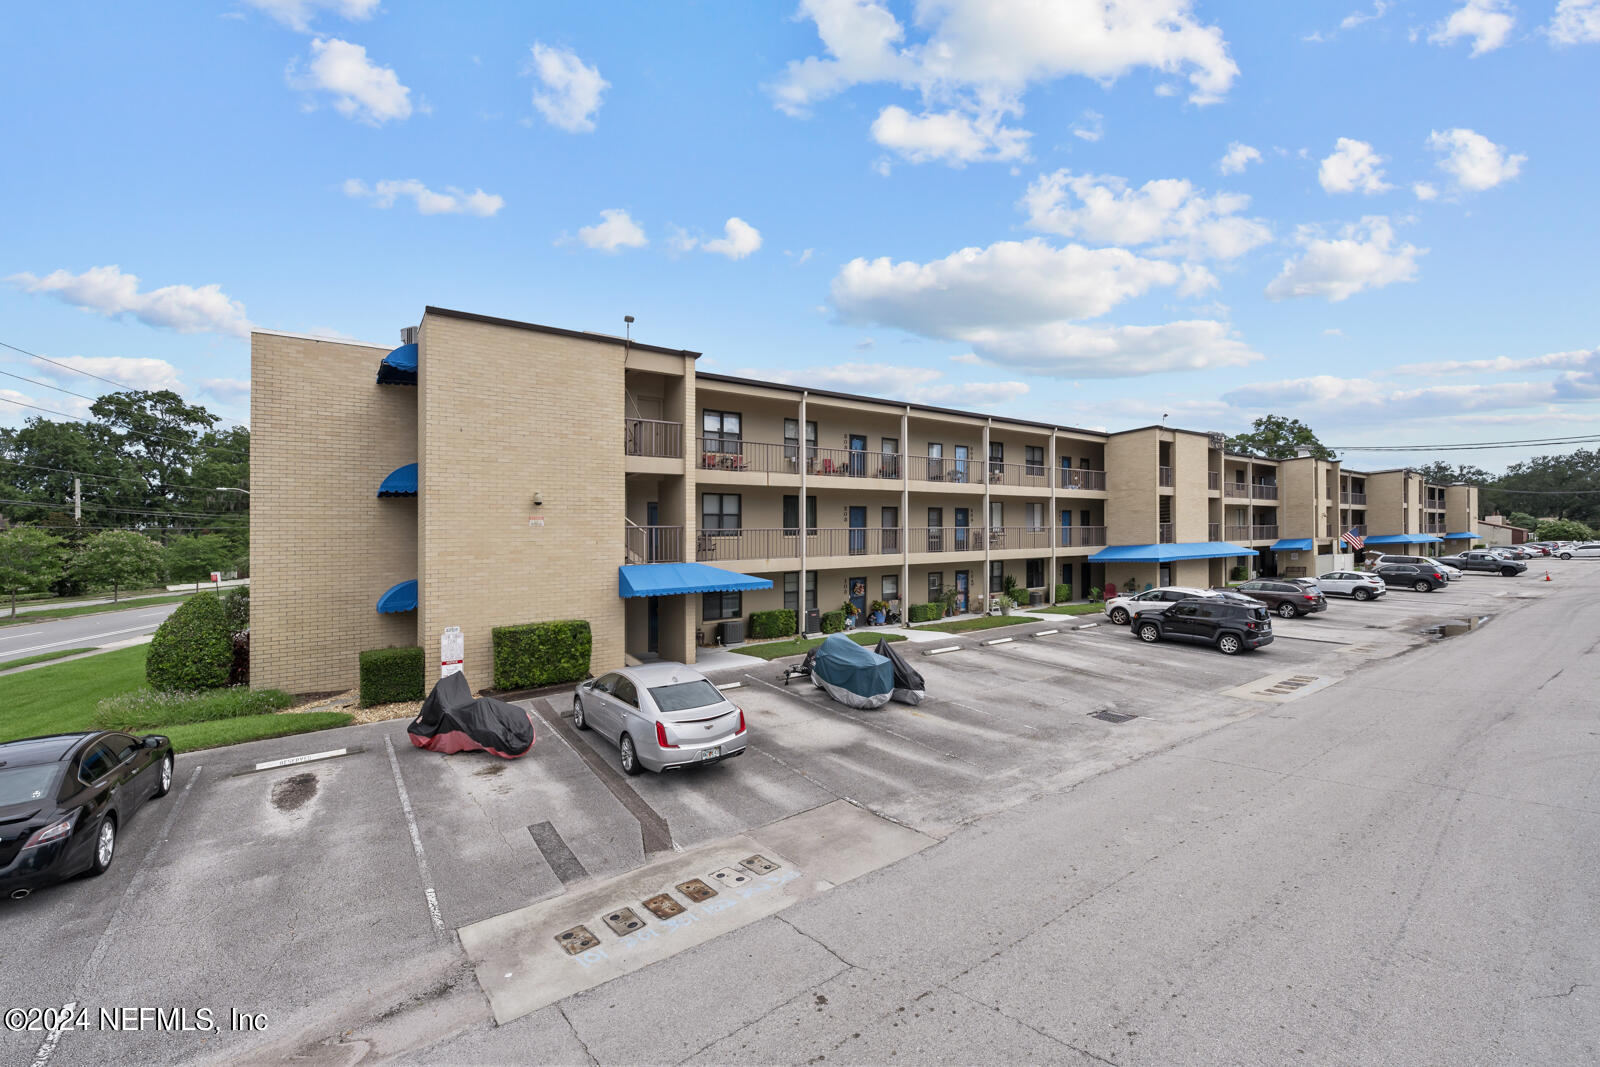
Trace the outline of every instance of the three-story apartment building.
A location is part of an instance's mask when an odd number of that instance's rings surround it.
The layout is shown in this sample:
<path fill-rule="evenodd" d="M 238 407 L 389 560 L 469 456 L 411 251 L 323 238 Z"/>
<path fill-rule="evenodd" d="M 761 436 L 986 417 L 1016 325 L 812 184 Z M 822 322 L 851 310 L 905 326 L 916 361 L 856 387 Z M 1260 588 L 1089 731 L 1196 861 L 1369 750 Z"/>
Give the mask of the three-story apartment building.
<path fill-rule="evenodd" d="M 698 372 L 692 351 L 430 307 L 397 349 L 262 331 L 252 334 L 252 664 L 255 683 L 305 692 L 352 686 L 359 650 L 396 644 L 437 649 L 445 627 L 462 629 L 469 681 L 488 685 L 492 627 L 561 617 L 591 620 L 596 670 L 651 656 L 688 661 L 758 609 L 790 607 L 806 629 L 848 600 L 864 611 L 880 599 L 901 609 L 954 591 L 959 609 L 977 610 L 1011 578 L 1038 600 L 1049 601 L 1060 583 L 1082 598 L 1091 588 L 1221 584 L 1238 565 L 1257 573 L 1311 573 L 1339 562 L 1346 529 L 1429 544 L 1437 526 L 1474 529 L 1475 489 L 1427 486 L 1411 471 L 1362 475 L 1311 457 L 1279 461 L 1225 453 L 1221 435 L 1158 426 L 1108 433 Z"/>

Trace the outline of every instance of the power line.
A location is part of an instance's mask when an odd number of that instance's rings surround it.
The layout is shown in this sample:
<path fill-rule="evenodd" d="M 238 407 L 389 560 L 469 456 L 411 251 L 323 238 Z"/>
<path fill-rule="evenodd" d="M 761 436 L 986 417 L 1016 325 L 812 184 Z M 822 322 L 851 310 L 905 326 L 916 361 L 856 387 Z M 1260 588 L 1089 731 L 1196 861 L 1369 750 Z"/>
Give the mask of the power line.
<path fill-rule="evenodd" d="M 41 411 L 79 423 L 94 424 L 92 420 L 4 397 L 0 397 L 0 402 Z M 122 433 L 126 436 L 160 441 L 187 447 L 195 447 L 197 442 L 172 438 L 162 435 L 129 429 L 125 431 L 112 431 Z M 214 446 L 209 446 L 208 451 L 225 454 L 248 459 L 248 455 L 237 450 Z"/>
<path fill-rule="evenodd" d="M 0 346 L 22 354 L 82 375 L 96 379 L 118 387 L 123 390 L 136 391 L 134 387 L 107 377 L 42 356 L 0 340 Z"/>
<path fill-rule="evenodd" d="M 120 514 L 127 514 L 174 518 L 203 519 L 216 519 L 237 517 L 246 517 L 246 513 L 210 513 L 167 511 L 153 509 L 123 508 L 95 501 L 83 501 L 84 505 L 98 508 L 103 511 Z M 68 507 L 67 503 L 43 502 L 16 499 L 0 498 L 0 505 L 32 507 L 44 509 Z"/>
<path fill-rule="evenodd" d="M 1364 446 L 1327 446 L 1332 450 L 1340 452 L 1391 452 L 1395 453 L 1533 447 L 1544 447 L 1566 444 L 1583 444 L 1600 442 L 1600 435 L 1581 435 L 1554 438 L 1444 444 L 1416 446 L 1388 445 Z"/>

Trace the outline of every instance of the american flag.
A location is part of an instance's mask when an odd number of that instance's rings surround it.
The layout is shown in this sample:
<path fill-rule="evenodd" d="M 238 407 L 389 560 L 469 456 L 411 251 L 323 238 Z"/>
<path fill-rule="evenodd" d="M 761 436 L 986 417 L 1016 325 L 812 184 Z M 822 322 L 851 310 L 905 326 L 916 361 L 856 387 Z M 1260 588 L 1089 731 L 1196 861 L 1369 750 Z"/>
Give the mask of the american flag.
<path fill-rule="evenodd" d="M 1348 530 L 1341 536 L 1340 540 L 1350 546 L 1353 551 L 1361 551 L 1364 546 L 1364 538 L 1357 526 Z"/>

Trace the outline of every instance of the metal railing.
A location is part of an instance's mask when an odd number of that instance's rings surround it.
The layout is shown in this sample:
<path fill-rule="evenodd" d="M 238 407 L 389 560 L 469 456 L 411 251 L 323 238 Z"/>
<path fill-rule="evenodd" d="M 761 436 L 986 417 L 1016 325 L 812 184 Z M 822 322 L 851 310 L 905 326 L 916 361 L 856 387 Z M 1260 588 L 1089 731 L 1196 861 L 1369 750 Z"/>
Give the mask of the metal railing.
<path fill-rule="evenodd" d="M 1340 503 L 1344 505 L 1365 506 L 1367 502 L 1367 498 L 1365 493 L 1345 492 L 1340 492 Z"/>
<path fill-rule="evenodd" d="M 1447 523 L 1438 522 L 1434 523 L 1424 523 L 1422 532 L 1430 534 L 1442 533 L 1447 532 L 1446 527 Z"/>
<path fill-rule="evenodd" d="M 1227 482 L 1224 486 L 1224 496 L 1230 498 L 1248 498 L 1249 494 L 1249 488 L 1247 483 L 1237 481 Z"/>
<path fill-rule="evenodd" d="M 909 551 L 914 553 L 923 552 L 937 553 L 942 552 L 982 552 L 984 545 L 984 530 L 980 527 L 948 527 L 914 527 L 907 530 Z"/>
<path fill-rule="evenodd" d="M 1059 528 L 1058 546 L 1063 548 L 1086 547 L 1102 547 L 1106 545 L 1106 528 L 1102 526 L 1064 526 Z"/>
<path fill-rule="evenodd" d="M 814 476 L 859 478 L 900 479 L 902 468 L 901 458 L 898 454 L 830 447 L 808 447 L 807 474 Z"/>
<path fill-rule="evenodd" d="M 1042 464 L 1024 464 L 989 462 L 988 467 L 990 484 L 997 484 L 1014 486 L 1048 488 L 1049 484 L 1047 468 Z"/>
<path fill-rule="evenodd" d="M 633 418 L 626 418 L 625 423 L 625 455 L 682 459 L 683 454 L 683 425 L 678 422 Z"/>
<path fill-rule="evenodd" d="M 1168 522 L 1158 524 L 1158 541 L 1161 543 L 1175 543 L 1175 524 Z"/>
<path fill-rule="evenodd" d="M 1106 472 L 1102 470 L 1062 468 L 1059 473 L 1059 488 L 1072 490 L 1091 491 L 1104 491 L 1106 487 Z"/>
<path fill-rule="evenodd" d="M 683 562 L 683 526 L 640 526 L 628 521 L 625 525 L 625 561 L 630 564 Z"/>
<path fill-rule="evenodd" d="M 975 460 L 920 456 L 907 456 L 909 478 L 914 481 L 925 481 L 964 484 L 969 483 L 981 483 L 983 469 Z"/>
<path fill-rule="evenodd" d="M 1437 500 L 1430 500 L 1426 502 L 1424 506 L 1425 510 L 1444 511 L 1446 508 L 1445 500 L 1439 499 Z"/>
<path fill-rule="evenodd" d="M 1208 473 L 1208 489 L 1215 492 L 1221 488 L 1221 473 L 1213 470 Z"/>
<path fill-rule="evenodd" d="M 776 473 L 799 473 L 799 447 L 794 445 L 778 445 L 762 442 L 744 441 L 739 438 L 724 437 L 701 437 L 696 439 L 698 447 L 697 466 L 700 470 L 746 471 Z"/>
<path fill-rule="evenodd" d="M 761 559 L 798 558 L 800 554 L 801 531 L 797 528 L 750 529 L 701 531 L 697 539 L 696 560 L 703 562 Z M 804 532 L 805 552 L 808 558 L 836 556 L 900 555 L 904 532 L 898 528 L 874 528 L 813 528 Z"/>
<path fill-rule="evenodd" d="M 1226 530 L 1226 541 L 1276 539 L 1278 535 L 1278 525 L 1227 525 Z"/>
<path fill-rule="evenodd" d="M 1251 484 L 1252 498 L 1259 499 L 1278 500 L 1278 486 L 1274 483 L 1263 483 L 1259 482 Z"/>
<path fill-rule="evenodd" d="M 1174 484 L 1174 471 L 1172 467 L 1168 466 L 1160 466 L 1158 469 L 1158 483 L 1160 487 L 1172 487 Z"/>
<path fill-rule="evenodd" d="M 1047 549 L 1051 547 L 1053 534 L 1050 528 L 1043 526 L 1034 527 L 1018 526 L 1002 526 L 988 528 L 989 546 L 991 550 L 1010 549 Z"/>
<path fill-rule="evenodd" d="M 1222 540 L 1222 523 L 1208 523 L 1208 540 L 1213 542 Z"/>

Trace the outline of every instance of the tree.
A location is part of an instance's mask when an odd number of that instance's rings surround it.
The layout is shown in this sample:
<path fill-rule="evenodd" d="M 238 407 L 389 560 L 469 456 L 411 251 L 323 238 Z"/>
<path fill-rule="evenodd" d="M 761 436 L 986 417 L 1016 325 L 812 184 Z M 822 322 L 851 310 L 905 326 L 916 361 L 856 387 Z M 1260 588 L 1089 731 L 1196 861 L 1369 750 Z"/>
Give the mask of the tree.
<path fill-rule="evenodd" d="M 1595 539 L 1595 531 L 1585 524 L 1576 520 L 1563 519 L 1542 522 L 1537 525 L 1534 539 L 1544 541 L 1587 541 Z"/>
<path fill-rule="evenodd" d="M 1534 530 L 1538 524 L 1537 518 L 1525 512 L 1513 512 L 1507 517 L 1507 521 L 1513 526 L 1519 527 L 1528 530 Z"/>
<path fill-rule="evenodd" d="M 196 582 L 207 580 L 212 572 L 225 570 L 237 554 L 233 544 L 227 537 L 217 534 L 206 534 L 176 538 L 166 546 L 164 553 L 167 574 L 172 582 Z"/>
<path fill-rule="evenodd" d="M 1226 443 L 1227 451 L 1273 459 L 1290 459 L 1298 456 L 1300 448 L 1305 448 L 1316 458 L 1330 460 L 1335 458 L 1334 453 L 1320 442 L 1310 427 L 1297 420 L 1274 415 L 1268 415 L 1255 419 L 1251 432 L 1228 438 Z"/>
<path fill-rule="evenodd" d="M 1458 483 L 1466 483 L 1484 487 L 1494 481 L 1494 476 L 1481 468 L 1468 464 L 1453 465 L 1442 461 L 1435 461 L 1416 468 L 1427 482 L 1437 485 L 1448 485 Z"/>
<path fill-rule="evenodd" d="M 72 564 L 72 570 L 86 585 L 112 585 L 114 603 L 121 587 L 149 585 L 159 580 L 163 572 L 163 553 L 161 547 L 150 538 L 134 530 L 105 530 L 87 539 Z"/>
<path fill-rule="evenodd" d="M 19 592 L 32 591 L 47 587 L 61 572 L 65 556 L 65 550 L 61 540 L 44 531 L 27 527 L 13 527 L 0 533 L 0 591 L 9 592 L 11 599 L 11 616 L 16 616 L 16 599 Z"/>
<path fill-rule="evenodd" d="M 190 485 L 189 477 L 202 436 L 220 420 L 201 406 L 188 404 L 174 391 L 131 390 L 104 395 L 92 404 L 89 411 L 108 429 L 120 453 L 145 483 L 144 508 L 156 512 L 177 511 L 175 495 Z"/>

